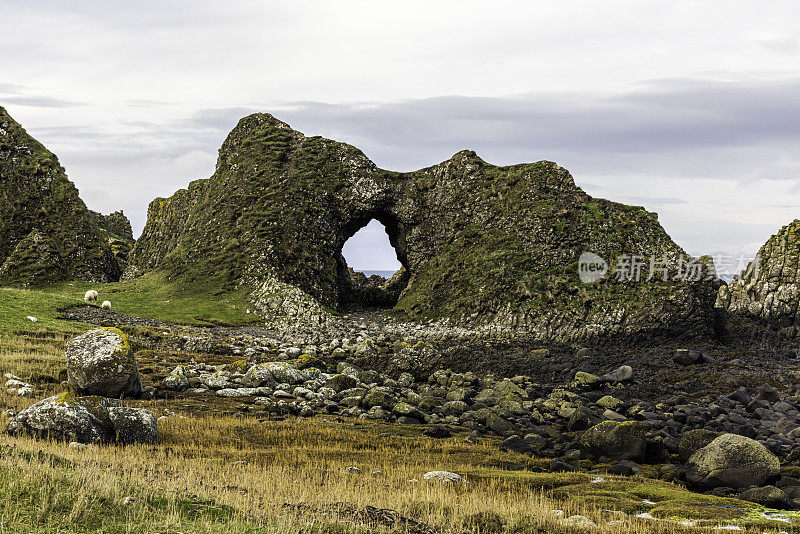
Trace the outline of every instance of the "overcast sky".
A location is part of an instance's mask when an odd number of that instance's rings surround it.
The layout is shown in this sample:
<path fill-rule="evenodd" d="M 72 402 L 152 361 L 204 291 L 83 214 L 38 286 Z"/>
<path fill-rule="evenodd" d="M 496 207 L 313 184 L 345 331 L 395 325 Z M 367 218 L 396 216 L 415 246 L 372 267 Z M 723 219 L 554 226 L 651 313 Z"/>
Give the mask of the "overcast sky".
<path fill-rule="evenodd" d="M 570 170 L 576 182 L 590 194 L 655 210 L 668 233 L 691 254 L 752 254 L 776 230 L 800 215 L 800 5 L 796 0 L 744 1 L 480 1 L 331 2 L 207 1 L 22 1 L 0 0 L 0 105 L 58 156 L 90 208 L 105 212 L 124 208 L 138 234 L 144 226 L 148 202 L 212 174 L 219 144 L 241 116 L 257 111 L 270 112 L 308 135 L 322 135 L 355 144 L 381 167 L 406 171 L 436 163 L 467 147 L 496 165 L 551 159 Z M 371 251 L 376 241 L 386 242 L 378 224 L 345 252 L 356 267 L 391 267 L 391 251 Z"/>

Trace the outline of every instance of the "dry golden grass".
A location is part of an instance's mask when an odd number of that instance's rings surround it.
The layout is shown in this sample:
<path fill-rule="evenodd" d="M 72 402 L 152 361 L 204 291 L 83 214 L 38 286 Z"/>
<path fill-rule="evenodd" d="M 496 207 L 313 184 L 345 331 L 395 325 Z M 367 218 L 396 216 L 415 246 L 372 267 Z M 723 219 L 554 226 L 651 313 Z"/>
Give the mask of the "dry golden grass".
<path fill-rule="evenodd" d="M 232 531 L 254 528 L 269 532 L 323 531 L 336 521 L 364 529 L 382 527 L 324 512 L 331 503 L 350 503 L 357 509 L 367 506 L 390 509 L 420 521 L 439 532 L 568 532 L 556 522 L 553 509 L 565 509 L 567 515 L 582 514 L 601 522 L 601 532 L 658 532 L 687 531 L 664 523 L 654 524 L 634 519 L 624 526 L 606 524 L 615 517 L 593 508 L 591 503 L 571 504 L 549 500 L 541 488 L 585 481 L 586 475 L 517 474 L 508 477 L 486 464 L 503 456 L 491 443 L 466 444 L 459 438 L 437 441 L 425 438 L 379 436 L 383 427 L 365 428 L 326 422 L 295 422 L 261 423 L 253 419 L 218 418 L 184 418 L 173 416 L 159 423 L 162 436 L 159 445 L 130 447 L 94 446 L 84 451 L 59 443 L 0 437 L 0 493 L 6 496 L 0 519 L 4 525 L 31 526 L 46 532 L 62 529 L 143 532 L 178 530 L 203 532 L 221 528 Z M 422 480 L 422 473 L 441 468 L 467 475 L 467 484 L 430 483 Z M 35 505 L 30 512 L 7 501 L 16 495 Z M 283 505 L 303 504 L 302 514 Z M 136 503 L 123 505 L 126 496 L 136 498 Z M 359 475 L 347 472 L 350 466 L 361 469 Z M 111 513 L 98 515 L 98 505 Z"/>
<path fill-rule="evenodd" d="M 599 523 L 598 533 L 695 532 L 673 523 L 648 521 L 606 511 L 588 499 L 560 501 L 547 497 L 547 489 L 585 486 L 592 476 L 578 473 L 559 474 L 503 471 L 493 466 L 500 460 L 531 461 L 500 452 L 489 439 L 472 445 L 459 436 L 440 441 L 415 435 L 385 436 L 388 425 L 340 423 L 320 419 L 313 421 L 260 422 L 253 418 L 213 417 L 196 418 L 173 415 L 159 422 L 160 440 L 156 446 L 93 446 L 84 451 L 61 443 L 0 436 L 0 523 L 22 531 L 30 525 L 34 531 L 179 532 L 329 532 L 390 530 L 351 513 L 332 513 L 331 504 L 348 503 L 353 511 L 368 506 L 396 511 L 429 527 L 431 532 L 578 532 L 560 525 L 552 510 L 588 516 Z M 464 484 L 429 483 L 422 479 L 424 472 L 440 469 L 454 471 L 467 477 Z M 137 499 L 133 504 L 124 504 L 126 496 Z M 349 473 L 347 467 L 358 467 L 361 473 Z"/>

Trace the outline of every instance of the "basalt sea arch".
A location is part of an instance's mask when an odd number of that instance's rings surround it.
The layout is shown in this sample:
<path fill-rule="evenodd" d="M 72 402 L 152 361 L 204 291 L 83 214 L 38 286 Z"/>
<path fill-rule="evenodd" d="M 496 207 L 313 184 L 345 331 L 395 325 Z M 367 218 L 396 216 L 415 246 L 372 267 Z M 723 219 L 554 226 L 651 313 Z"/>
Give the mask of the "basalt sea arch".
<path fill-rule="evenodd" d="M 337 280 L 339 300 L 339 308 L 344 310 L 362 307 L 375 308 L 389 308 L 394 307 L 408 283 L 411 273 L 408 261 L 407 244 L 405 227 L 389 209 L 381 208 L 354 218 L 346 225 L 337 255 Z M 379 280 L 375 277 L 369 277 L 350 269 L 342 253 L 343 245 L 360 230 L 367 226 L 374 219 L 384 227 L 401 268 L 388 280 Z"/>
<path fill-rule="evenodd" d="M 549 161 L 498 167 L 488 163 L 471 151 L 463 151 L 436 165 L 406 173 L 381 169 L 354 146 L 319 137 L 307 137 L 266 113 L 244 117 L 223 143 L 214 175 L 206 180 L 199 180 L 171 197 L 151 202 L 147 225 L 133 252 L 127 277 L 158 269 L 172 280 L 198 281 L 222 293 L 245 285 L 253 288 L 253 304 L 270 322 L 316 325 L 325 323 L 328 310 L 342 309 L 358 301 L 341 251 L 348 238 L 374 218 L 384 225 L 408 279 L 393 308 L 413 322 L 442 319 L 454 324 L 500 327 L 524 331 L 542 339 L 565 340 L 626 336 L 675 335 L 707 340 L 713 336 L 713 305 L 717 290 L 713 283 L 615 283 L 582 284 L 577 277 L 577 260 L 583 251 L 592 251 L 610 261 L 624 252 L 648 257 L 679 256 L 685 252 L 670 239 L 652 212 L 592 197 L 577 187 L 568 171 Z"/>

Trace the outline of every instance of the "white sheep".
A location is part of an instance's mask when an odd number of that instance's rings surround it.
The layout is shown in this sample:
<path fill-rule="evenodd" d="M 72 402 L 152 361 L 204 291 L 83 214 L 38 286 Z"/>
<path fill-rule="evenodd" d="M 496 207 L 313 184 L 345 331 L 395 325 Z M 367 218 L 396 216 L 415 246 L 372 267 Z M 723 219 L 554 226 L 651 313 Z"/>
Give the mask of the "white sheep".
<path fill-rule="evenodd" d="M 97 300 L 99 295 L 97 291 L 93 290 L 89 290 L 85 293 L 84 300 L 87 302 L 96 303 Z"/>
<path fill-rule="evenodd" d="M 111 302 L 106 300 L 107 301 L 103 301 L 101 305 L 101 308 L 110 310 L 111 308 Z"/>

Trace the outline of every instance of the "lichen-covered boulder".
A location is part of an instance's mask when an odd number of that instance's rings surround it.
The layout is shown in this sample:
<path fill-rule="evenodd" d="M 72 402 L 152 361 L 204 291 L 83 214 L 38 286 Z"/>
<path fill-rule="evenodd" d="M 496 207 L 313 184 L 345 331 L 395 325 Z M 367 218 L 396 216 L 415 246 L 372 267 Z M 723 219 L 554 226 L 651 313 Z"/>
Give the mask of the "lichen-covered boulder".
<path fill-rule="evenodd" d="M 354 377 L 344 374 L 337 374 L 332 377 L 326 382 L 325 386 L 332 389 L 338 393 L 342 391 L 356 387 L 358 381 Z"/>
<path fill-rule="evenodd" d="M 117 440 L 125 444 L 140 443 L 152 444 L 156 442 L 157 438 L 157 419 L 156 415 L 148 410 L 123 406 L 117 406 L 108 408 L 109 417 L 117 434 Z"/>
<path fill-rule="evenodd" d="M 298 369 L 293 365 L 287 362 L 271 362 L 262 364 L 272 375 L 278 383 L 298 384 L 302 382 L 306 379 L 306 374 Z"/>
<path fill-rule="evenodd" d="M 66 345 L 67 375 L 69 384 L 81 393 L 110 397 L 137 396 L 142 393 L 142 386 L 131 347 L 126 335 L 118 328 L 100 328 L 85 333 L 70 340 Z"/>
<path fill-rule="evenodd" d="M 406 402 L 398 402 L 393 408 L 392 413 L 398 417 L 403 417 L 416 420 L 420 422 L 424 422 L 426 418 L 424 414 L 418 409 L 412 405 Z"/>
<path fill-rule="evenodd" d="M 249 387 L 266 387 L 275 388 L 277 385 L 277 381 L 266 364 L 257 364 L 249 368 L 241 380 L 242 384 Z"/>
<path fill-rule="evenodd" d="M 108 408 L 122 405 L 120 401 L 96 396 L 76 397 L 67 393 L 40 400 L 10 419 L 6 430 L 12 434 L 28 434 L 37 437 L 46 437 L 84 443 L 113 441 L 115 436 L 108 412 Z"/>
<path fill-rule="evenodd" d="M 146 410 L 127 407 L 122 401 L 96 396 L 75 396 L 70 393 L 63 393 L 40 401 L 10 418 L 6 431 L 13 435 L 21 434 L 84 443 L 110 443 L 118 440 L 123 443 L 154 443 L 157 437 L 156 415 Z"/>
<path fill-rule="evenodd" d="M 759 486 L 778 476 L 780 469 L 780 461 L 761 444 L 753 439 L 733 434 L 724 434 L 693 454 L 686 463 L 686 479 L 692 486 L 708 489 L 718 487 L 729 487 L 740 488 L 752 486 Z"/>
<path fill-rule="evenodd" d="M 446 471 L 432 471 L 424 474 L 423 476 L 424 480 L 429 481 L 447 483 L 456 483 L 464 481 L 463 477 L 455 473 Z"/>
<path fill-rule="evenodd" d="M 720 433 L 704 429 L 694 429 L 683 434 L 679 443 L 679 457 L 682 462 L 686 461 L 698 450 L 704 447 L 720 436 Z"/>
<path fill-rule="evenodd" d="M 581 438 L 580 444 L 583 452 L 594 457 L 605 456 L 609 458 L 620 460 L 640 460 L 644 455 L 646 441 L 644 428 L 641 422 L 635 421 L 618 422 L 614 421 L 604 421 L 586 431 Z"/>
<path fill-rule="evenodd" d="M 370 408 L 376 407 L 380 407 L 388 409 L 392 409 L 396 402 L 390 391 L 383 387 L 375 387 L 368 392 L 364 397 L 363 401 L 366 406 Z"/>

